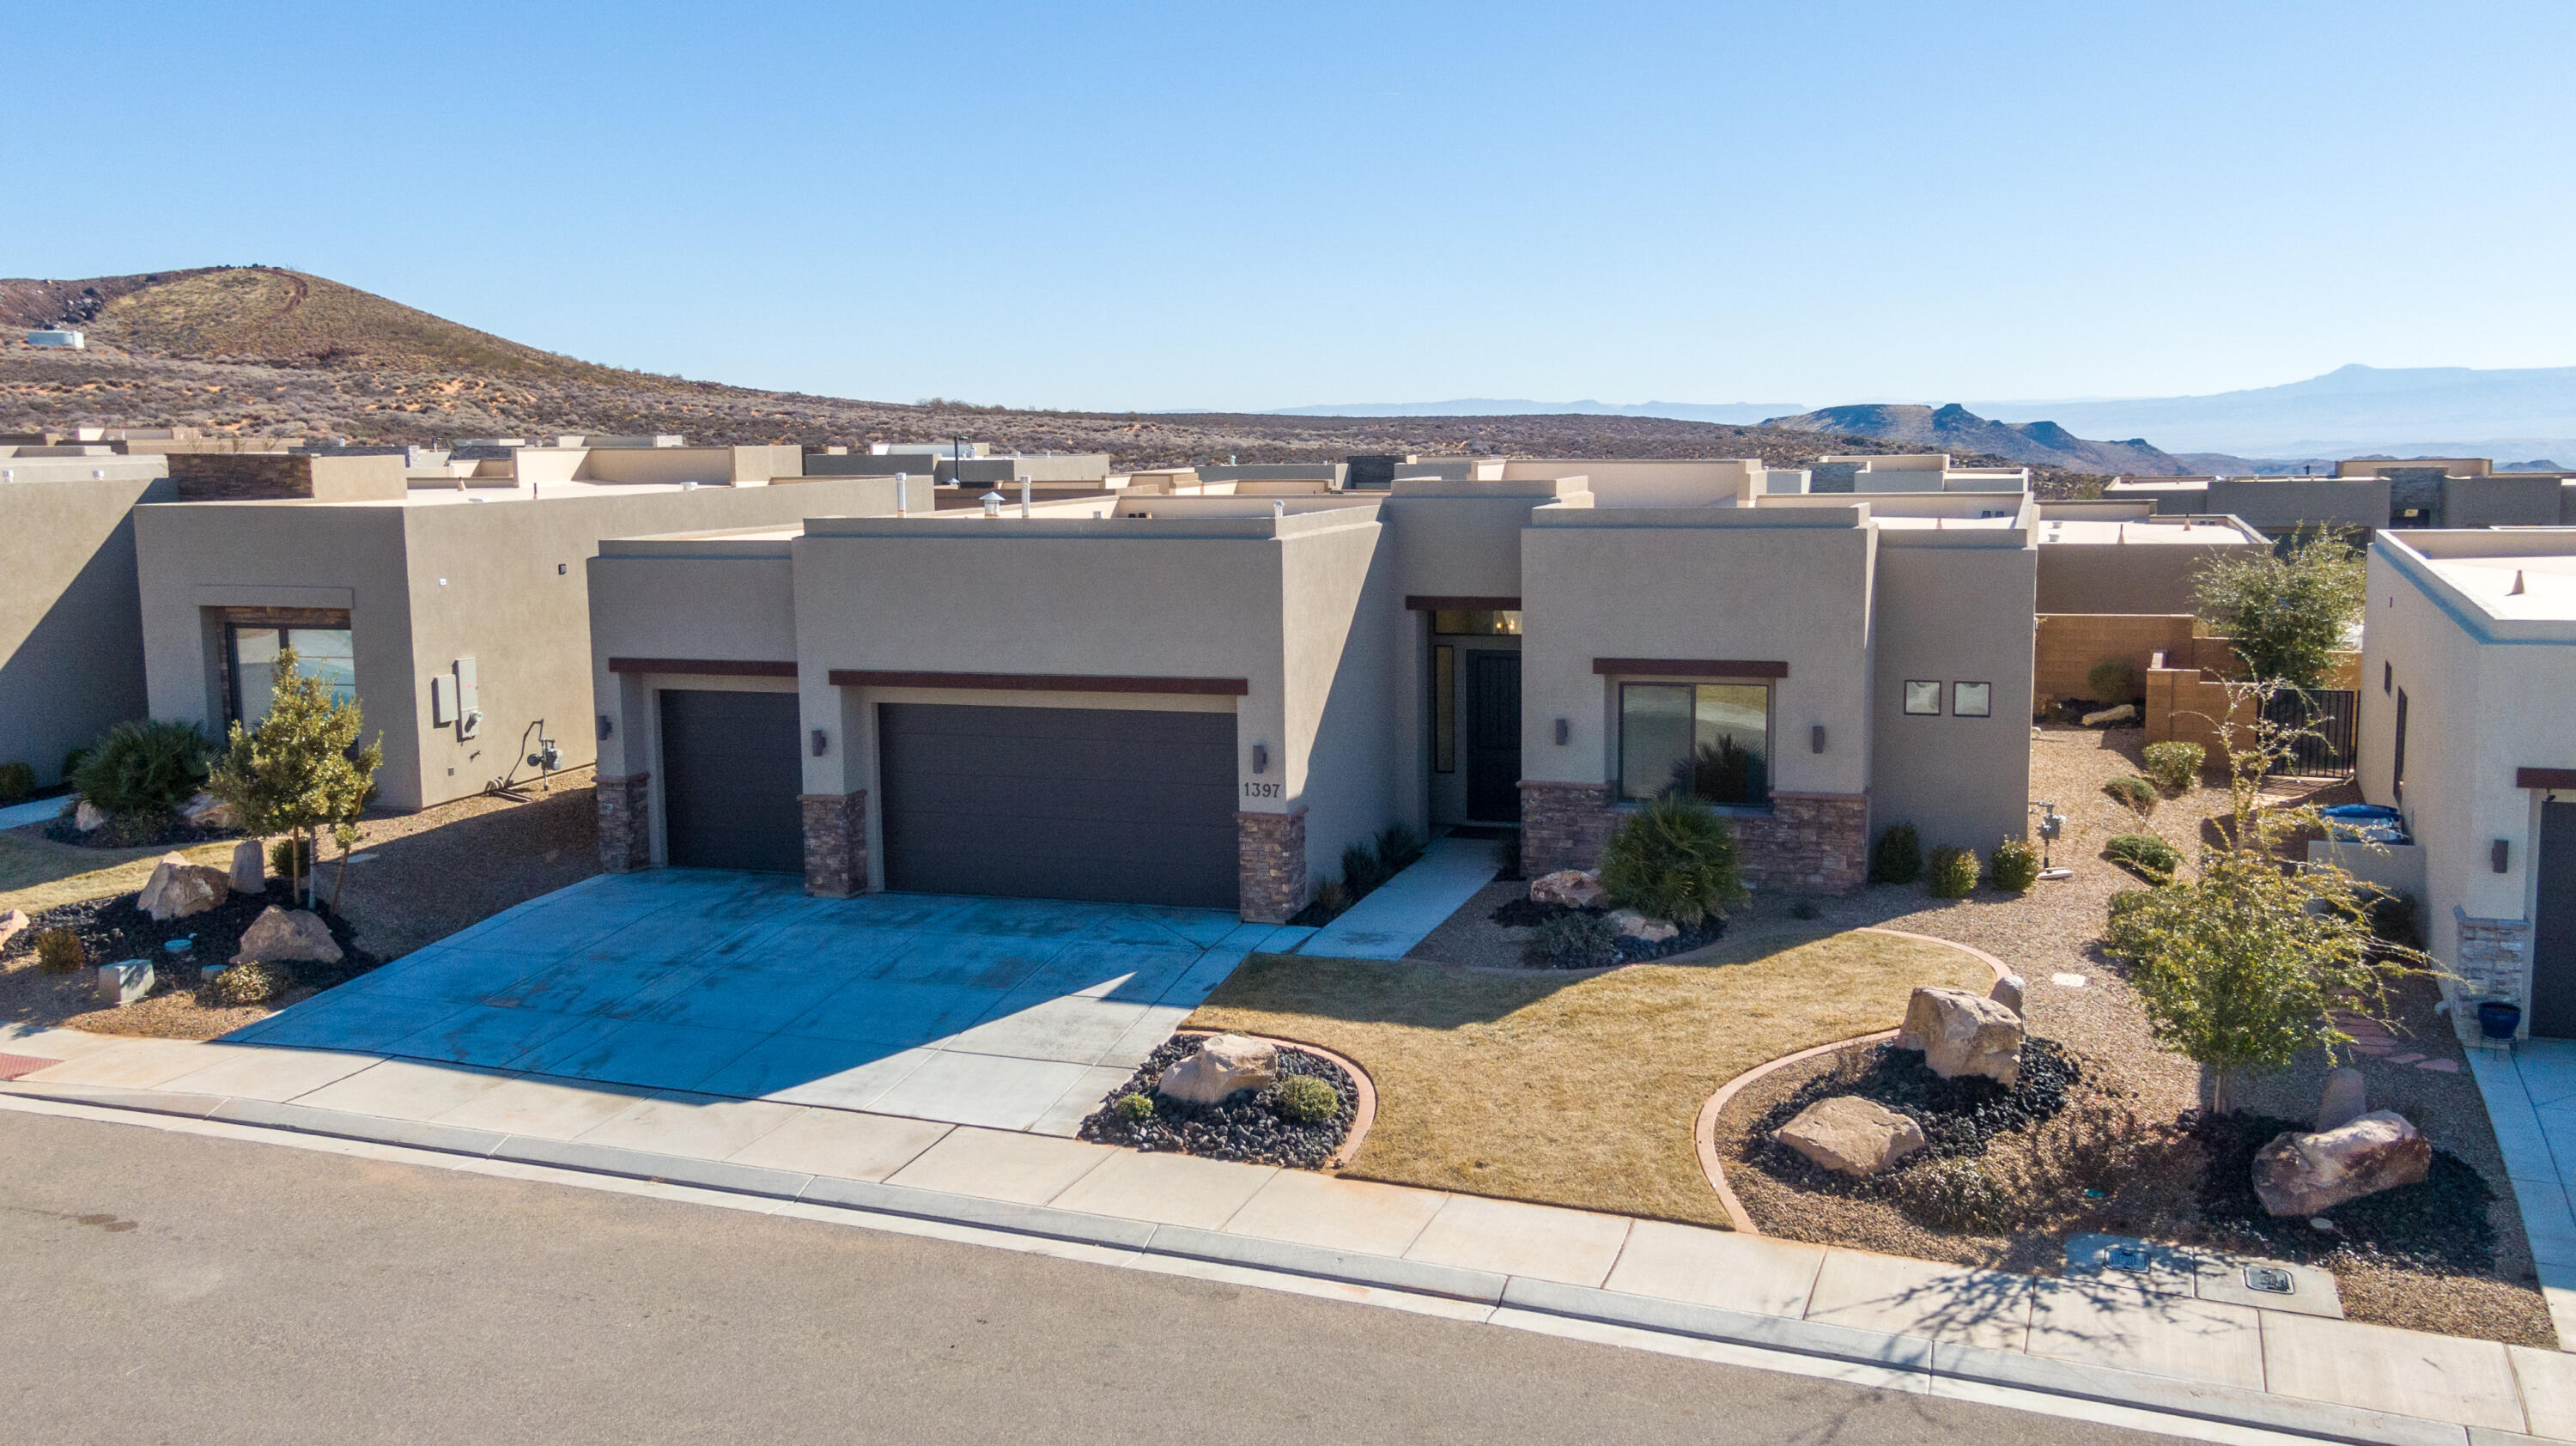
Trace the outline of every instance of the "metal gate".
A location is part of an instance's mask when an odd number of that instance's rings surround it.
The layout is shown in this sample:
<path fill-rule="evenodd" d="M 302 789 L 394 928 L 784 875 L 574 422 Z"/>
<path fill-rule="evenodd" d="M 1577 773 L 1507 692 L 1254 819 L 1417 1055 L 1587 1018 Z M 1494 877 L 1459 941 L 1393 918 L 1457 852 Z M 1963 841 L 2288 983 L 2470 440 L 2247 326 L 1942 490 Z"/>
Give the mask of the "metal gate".
<path fill-rule="evenodd" d="M 2270 722 L 2293 732 L 2287 740 L 2288 756 L 2275 763 L 2273 771 L 2304 776 L 2351 776 L 2355 770 L 2355 744 L 2359 694 L 2353 690 L 2322 689 L 2304 690 L 2282 689 L 2265 705 L 2264 716 Z"/>

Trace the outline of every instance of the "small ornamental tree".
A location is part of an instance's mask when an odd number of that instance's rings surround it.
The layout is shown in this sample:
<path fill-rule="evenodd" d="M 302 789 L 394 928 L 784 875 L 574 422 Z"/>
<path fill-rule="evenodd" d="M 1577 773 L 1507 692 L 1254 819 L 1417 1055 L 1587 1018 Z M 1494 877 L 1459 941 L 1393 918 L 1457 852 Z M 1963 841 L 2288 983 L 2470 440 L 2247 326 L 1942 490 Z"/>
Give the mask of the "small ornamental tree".
<path fill-rule="evenodd" d="M 2229 727 L 2232 814 L 2223 844 L 2203 847 L 2194 880 L 2121 896 L 2107 927 L 2107 949 L 2128 964 L 2158 1042 L 2202 1064 L 2214 1075 L 2213 1106 L 2224 1114 L 2236 1079 L 2286 1069 L 2302 1050 L 2322 1047 L 2331 1054 L 2352 1042 L 2329 1011 L 2341 1010 L 2385 1024 L 2392 1010 L 2391 985 L 2404 974 L 2430 972 L 2426 955 L 2373 937 L 2370 892 L 2339 866 L 2285 861 L 2286 847 L 2304 831 L 2323 831 L 2324 820 L 2314 807 L 2261 807 L 2260 785 L 2268 762 L 2286 753 L 2299 731 L 2258 717 L 2255 723 Z M 2259 701 L 2268 702 L 2281 685 L 2255 684 Z"/>
<path fill-rule="evenodd" d="M 344 857 L 353 834 L 347 830 L 376 791 L 372 776 L 382 763 L 381 739 L 360 749 L 356 746 L 364 715 L 356 701 L 335 702 L 325 681 L 301 671 L 292 649 L 281 649 L 275 660 L 273 701 L 266 717 L 252 730 L 235 721 L 228 732 L 226 753 L 217 763 L 208 782 L 209 792 L 238 811 L 244 830 L 261 837 L 283 834 L 299 842 L 295 883 L 302 884 L 308 908 L 316 897 L 317 870 L 311 866 L 321 828 L 332 827 L 342 841 Z"/>
<path fill-rule="evenodd" d="M 2285 683 L 2300 690 L 2324 687 L 2332 674 L 2334 653 L 2346 645 L 2348 628 L 2362 615 L 2367 593 L 2365 565 L 2341 543 L 2326 535 L 2301 533 L 2279 557 L 2262 549 L 2229 548 L 2204 566 L 2195 581 L 2195 601 L 2201 618 L 2227 635 L 2254 681 Z"/>

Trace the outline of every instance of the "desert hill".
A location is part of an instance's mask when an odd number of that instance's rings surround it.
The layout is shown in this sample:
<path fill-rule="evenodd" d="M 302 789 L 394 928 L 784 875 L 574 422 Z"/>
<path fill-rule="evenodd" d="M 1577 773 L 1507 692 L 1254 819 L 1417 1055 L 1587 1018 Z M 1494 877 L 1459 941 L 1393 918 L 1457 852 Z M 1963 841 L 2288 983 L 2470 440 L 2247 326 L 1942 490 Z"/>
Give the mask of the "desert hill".
<path fill-rule="evenodd" d="M 1918 405 L 1873 404 L 1840 406 L 1765 420 L 1764 427 L 1864 436 L 1920 450 L 1994 454 L 2024 465 L 2044 466 L 2091 474 L 2188 475 L 2190 468 L 2141 439 L 2118 442 L 2090 441 L 2077 437 L 2055 422 L 2003 423 L 1981 418 L 1955 403 L 1936 408 Z"/>

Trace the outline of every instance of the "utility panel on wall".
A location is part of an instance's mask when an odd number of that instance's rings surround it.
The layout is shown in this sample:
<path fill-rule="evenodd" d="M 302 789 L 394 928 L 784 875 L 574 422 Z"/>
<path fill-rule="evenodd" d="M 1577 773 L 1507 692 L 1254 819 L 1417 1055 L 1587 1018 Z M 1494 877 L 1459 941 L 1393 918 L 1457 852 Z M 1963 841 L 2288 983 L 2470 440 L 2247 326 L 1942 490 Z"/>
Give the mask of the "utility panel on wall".
<path fill-rule="evenodd" d="M 448 674 L 431 678 L 431 702 L 433 726 L 449 726 L 457 721 L 455 679 Z"/>
<path fill-rule="evenodd" d="M 458 713 L 456 723 L 460 740 L 477 737 L 482 719 L 479 696 L 476 659 L 470 656 L 457 658 L 453 664 Z"/>

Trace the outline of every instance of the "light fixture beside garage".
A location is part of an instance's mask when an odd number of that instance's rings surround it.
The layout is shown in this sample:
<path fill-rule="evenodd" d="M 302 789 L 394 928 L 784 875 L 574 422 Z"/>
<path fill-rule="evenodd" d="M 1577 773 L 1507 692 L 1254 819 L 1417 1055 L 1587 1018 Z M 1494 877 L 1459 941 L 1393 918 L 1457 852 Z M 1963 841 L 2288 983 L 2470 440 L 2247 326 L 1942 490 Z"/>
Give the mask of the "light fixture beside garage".
<path fill-rule="evenodd" d="M 811 730 L 811 752 L 814 757 L 824 757 L 828 749 L 828 735 L 826 730 L 818 727 Z"/>
<path fill-rule="evenodd" d="M 1266 745 L 1256 743 L 1252 748 L 1252 772 L 1257 775 L 1265 773 L 1269 762 L 1269 753 Z"/>

